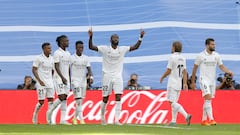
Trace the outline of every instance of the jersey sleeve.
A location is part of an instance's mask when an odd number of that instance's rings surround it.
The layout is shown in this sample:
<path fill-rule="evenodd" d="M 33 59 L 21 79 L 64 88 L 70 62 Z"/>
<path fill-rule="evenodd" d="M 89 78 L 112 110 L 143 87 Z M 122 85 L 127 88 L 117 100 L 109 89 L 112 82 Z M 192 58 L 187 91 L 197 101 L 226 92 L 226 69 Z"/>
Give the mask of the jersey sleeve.
<path fill-rule="evenodd" d="M 220 55 L 217 54 L 217 65 L 219 66 L 223 64 L 222 60 L 220 56 Z"/>
<path fill-rule="evenodd" d="M 60 61 L 60 57 L 59 53 L 55 52 L 53 57 L 54 61 L 54 63 L 59 63 Z"/>
<path fill-rule="evenodd" d="M 99 53 L 104 54 L 106 51 L 106 46 L 97 46 L 98 50 Z"/>
<path fill-rule="evenodd" d="M 74 60 L 74 56 L 72 54 L 70 57 L 70 65 L 72 65 Z"/>
<path fill-rule="evenodd" d="M 170 57 L 168 60 L 167 68 L 170 69 L 174 68 L 173 67 L 173 57 Z"/>
<path fill-rule="evenodd" d="M 90 67 L 91 66 L 90 61 L 88 56 L 86 56 L 86 63 L 87 67 Z"/>
<path fill-rule="evenodd" d="M 187 71 L 186 59 L 184 57 L 184 69 L 186 69 Z"/>
<path fill-rule="evenodd" d="M 195 60 L 194 64 L 199 65 L 200 65 L 202 60 L 201 55 L 197 55 L 196 59 Z"/>
<path fill-rule="evenodd" d="M 33 67 L 39 67 L 40 60 L 38 56 L 33 62 Z"/>
<path fill-rule="evenodd" d="M 124 52 L 125 55 L 127 53 L 130 52 L 130 46 L 123 46 Z"/>
<path fill-rule="evenodd" d="M 52 55 L 51 57 L 52 69 L 53 71 L 54 69 L 54 61 Z"/>

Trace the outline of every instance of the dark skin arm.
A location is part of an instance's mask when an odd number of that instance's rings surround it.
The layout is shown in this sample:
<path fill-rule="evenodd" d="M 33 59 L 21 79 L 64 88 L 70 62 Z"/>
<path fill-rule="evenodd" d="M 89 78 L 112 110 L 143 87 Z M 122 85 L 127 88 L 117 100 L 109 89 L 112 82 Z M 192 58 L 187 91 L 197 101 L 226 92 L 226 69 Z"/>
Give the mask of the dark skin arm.
<path fill-rule="evenodd" d="M 98 51 L 98 50 L 97 46 L 93 45 L 92 39 L 93 35 L 92 28 L 88 31 L 89 39 L 89 49 L 96 51 Z"/>
<path fill-rule="evenodd" d="M 96 51 L 98 51 L 98 50 L 97 46 L 93 45 L 92 39 L 93 35 L 92 29 L 91 28 L 88 32 L 89 38 L 89 49 Z M 130 47 L 130 51 L 133 51 L 139 48 L 141 44 L 142 41 L 140 40 L 138 40 L 137 43 Z M 140 34 L 140 38 L 143 38 L 144 34 L 145 34 L 144 30 L 141 29 Z"/>
<path fill-rule="evenodd" d="M 88 75 L 89 79 L 91 75 L 92 77 L 92 74 L 91 67 L 87 67 L 88 73 Z"/>
<path fill-rule="evenodd" d="M 140 40 L 138 40 L 137 43 L 130 47 L 130 51 L 133 51 L 139 48 L 141 44 L 142 41 Z M 144 30 L 141 29 L 140 32 L 140 38 L 142 39 L 145 33 Z"/>

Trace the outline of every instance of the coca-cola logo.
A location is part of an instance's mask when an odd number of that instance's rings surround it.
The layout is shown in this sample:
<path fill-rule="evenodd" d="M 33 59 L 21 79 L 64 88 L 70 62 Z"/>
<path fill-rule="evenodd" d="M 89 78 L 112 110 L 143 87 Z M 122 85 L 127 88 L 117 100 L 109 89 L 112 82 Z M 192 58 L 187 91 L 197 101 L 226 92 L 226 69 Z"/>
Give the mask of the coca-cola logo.
<path fill-rule="evenodd" d="M 166 91 L 159 92 L 153 93 L 155 92 L 143 91 L 129 91 L 124 93 L 121 100 L 122 102 L 122 108 L 120 116 L 120 121 L 123 123 L 140 124 L 167 123 L 167 116 L 169 111 L 167 102 Z M 86 123 L 100 123 L 101 118 L 101 114 L 100 107 L 102 100 L 101 95 L 101 91 L 95 91 L 94 95 L 92 90 L 91 93 L 87 94 L 85 99 L 82 105 L 83 113 L 83 117 Z M 105 115 L 107 123 L 113 123 L 115 116 L 115 107 L 114 94 L 109 97 L 111 97 L 107 105 L 107 109 Z M 74 117 L 75 103 L 72 91 L 69 93 L 68 100 L 67 113 L 66 120 L 70 120 Z M 60 104 L 54 111 L 52 117 L 52 121 L 56 123 L 59 118 L 60 112 Z M 95 95 L 100 95 L 97 99 Z"/>

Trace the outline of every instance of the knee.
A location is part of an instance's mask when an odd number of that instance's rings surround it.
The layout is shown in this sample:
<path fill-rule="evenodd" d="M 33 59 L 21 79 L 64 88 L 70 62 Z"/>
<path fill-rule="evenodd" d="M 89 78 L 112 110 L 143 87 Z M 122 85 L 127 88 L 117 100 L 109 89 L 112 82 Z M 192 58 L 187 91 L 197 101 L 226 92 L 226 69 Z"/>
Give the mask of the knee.
<path fill-rule="evenodd" d="M 54 99 L 52 98 L 48 98 L 48 102 L 53 102 Z"/>
<path fill-rule="evenodd" d="M 62 101 L 67 99 L 67 96 L 63 94 L 61 95 L 59 95 L 58 98 Z"/>
<path fill-rule="evenodd" d="M 115 97 L 116 101 L 121 101 L 121 94 L 116 94 Z"/>
<path fill-rule="evenodd" d="M 108 98 L 109 96 L 105 97 L 103 97 L 103 102 L 106 103 L 108 102 Z"/>
<path fill-rule="evenodd" d="M 42 106 L 44 104 L 44 100 L 39 100 L 40 105 Z"/>
<path fill-rule="evenodd" d="M 207 100 L 211 100 L 212 98 L 210 94 L 208 94 L 204 96 L 204 99 Z"/>

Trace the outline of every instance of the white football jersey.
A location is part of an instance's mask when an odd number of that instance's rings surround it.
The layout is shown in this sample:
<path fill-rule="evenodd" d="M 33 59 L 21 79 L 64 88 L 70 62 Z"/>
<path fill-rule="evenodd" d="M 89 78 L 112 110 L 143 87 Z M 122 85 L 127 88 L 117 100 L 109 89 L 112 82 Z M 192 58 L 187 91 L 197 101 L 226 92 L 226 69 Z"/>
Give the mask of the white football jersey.
<path fill-rule="evenodd" d="M 206 50 L 205 50 L 202 52 L 197 56 L 194 64 L 198 65 L 200 69 L 200 79 L 198 80 L 203 79 L 208 82 L 209 85 L 215 85 L 216 81 L 216 66 L 219 66 L 223 64 L 222 59 L 221 59 L 219 54 L 215 52 L 212 52 L 212 54 L 208 54 Z"/>
<path fill-rule="evenodd" d="M 70 59 L 71 55 L 67 50 L 65 51 L 59 47 L 59 49 L 54 52 L 54 63 L 59 63 L 59 67 L 62 74 L 67 80 L 68 85 L 70 85 L 69 74 L 70 63 Z M 56 81 L 56 83 L 62 83 L 62 79 L 61 78 L 58 74 L 56 70 L 54 72 L 54 81 Z"/>
<path fill-rule="evenodd" d="M 115 77 L 122 77 L 123 66 L 124 58 L 125 54 L 130 51 L 130 46 L 119 46 L 115 49 L 113 49 L 111 45 L 109 46 L 98 46 L 98 51 L 102 54 L 103 58 L 103 64 L 102 62 L 103 69 L 102 67 L 103 74 L 108 75 Z"/>
<path fill-rule="evenodd" d="M 171 71 L 171 72 L 169 76 L 168 81 L 167 87 L 170 88 L 172 88 L 176 90 L 181 90 L 182 88 L 182 82 L 183 74 L 183 70 L 186 69 L 186 59 L 180 54 L 182 53 L 176 52 L 172 54 L 168 61 L 168 63 L 167 68 L 172 70 Z"/>
<path fill-rule="evenodd" d="M 86 79 L 86 73 L 87 67 L 90 67 L 90 64 L 88 56 L 82 54 L 82 56 L 78 56 L 76 53 L 72 55 L 71 58 L 71 79 L 79 82 L 82 82 L 82 80 Z"/>
<path fill-rule="evenodd" d="M 49 88 L 53 88 L 54 84 L 53 86 L 53 80 L 52 71 L 54 67 L 54 63 L 53 59 L 51 55 L 48 57 L 47 58 L 44 54 L 40 54 L 42 55 L 37 56 L 35 60 L 33 62 L 33 67 L 37 67 L 37 72 L 39 76 L 40 79 L 44 82 L 45 86 Z M 37 87 L 41 86 L 40 85 L 38 81 L 36 79 L 37 83 Z"/>

